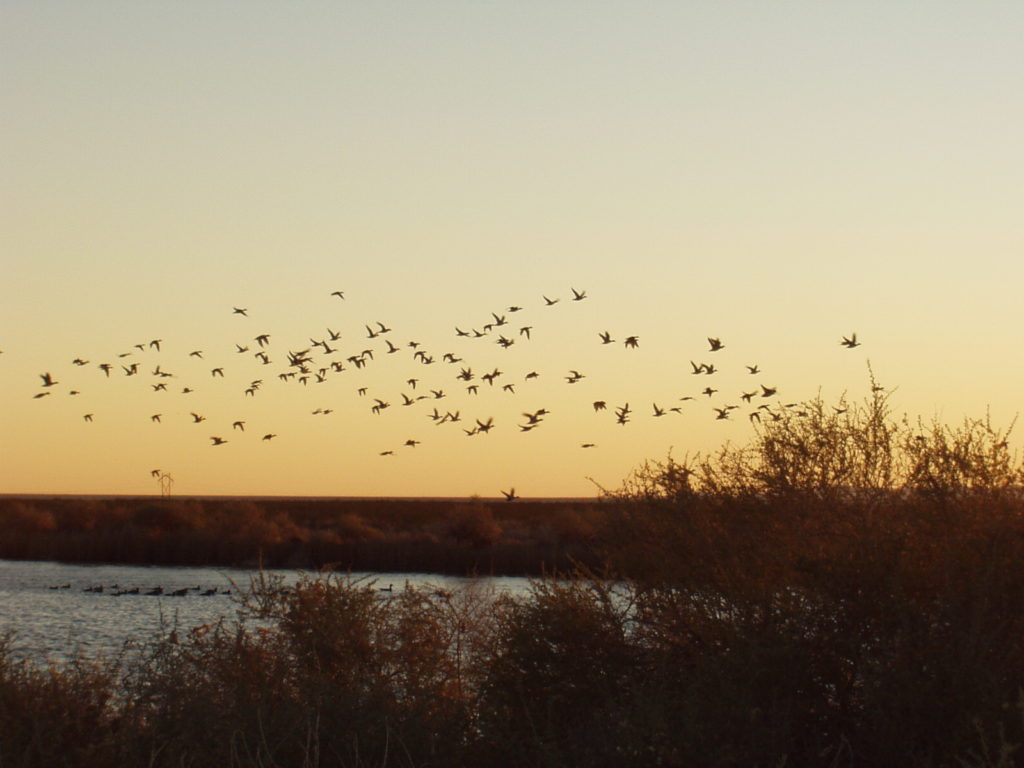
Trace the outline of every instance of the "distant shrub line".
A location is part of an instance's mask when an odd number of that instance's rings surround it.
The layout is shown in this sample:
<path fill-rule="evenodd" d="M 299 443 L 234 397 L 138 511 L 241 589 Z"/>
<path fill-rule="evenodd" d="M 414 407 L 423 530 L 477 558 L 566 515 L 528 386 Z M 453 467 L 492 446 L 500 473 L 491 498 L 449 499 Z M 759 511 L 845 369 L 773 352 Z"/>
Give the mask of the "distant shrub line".
<path fill-rule="evenodd" d="M 979 419 L 953 427 L 892 418 L 884 392 L 875 392 L 863 404 L 808 402 L 763 422 L 750 446 L 725 446 L 716 455 L 648 462 L 601 505 L 592 545 L 603 565 L 533 582 L 529 595 L 492 595 L 475 586 L 454 594 L 425 588 L 383 593 L 370 584 L 331 574 L 307 576 L 295 586 L 262 573 L 243 600 L 251 618 L 241 624 L 180 628 L 118 660 L 43 670 L 0 653 L 0 758 L 15 766 L 246 766 L 608 766 L 820 766 L 824 768 L 1008 768 L 1024 763 L 1024 477 L 1004 432 Z"/>
<path fill-rule="evenodd" d="M 147 498 L 81 499 L 57 497 L 49 499 L 0 498 L 0 558 L 17 559 L 169 565 L 256 566 L 317 569 L 329 564 L 342 570 L 538 575 L 546 571 L 569 569 L 571 562 L 594 562 L 593 538 L 601 513 L 598 502 L 491 502 L 472 498 L 464 502 L 421 500 L 321 500 L 153 499 Z"/>

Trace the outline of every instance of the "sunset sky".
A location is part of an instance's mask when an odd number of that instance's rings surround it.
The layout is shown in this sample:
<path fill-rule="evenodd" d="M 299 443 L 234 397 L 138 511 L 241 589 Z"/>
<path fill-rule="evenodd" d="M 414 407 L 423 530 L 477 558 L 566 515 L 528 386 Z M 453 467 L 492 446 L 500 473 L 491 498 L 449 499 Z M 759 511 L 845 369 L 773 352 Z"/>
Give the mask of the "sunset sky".
<path fill-rule="evenodd" d="M 0 6 L 0 493 L 156 493 L 153 468 L 172 474 L 176 494 L 495 496 L 513 485 L 522 496 L 589 496 L 618 483 L 644 459 L 706 451 L 750 437 L 749 411 L 762 404 L 868 394 L 870 365 L 898 412 L 953 423 L 990 412 L 995 425 L 1008 426 L 1021 410 L 1024 316 L 1024 5 L 1018 2 L 601 2 L 69 2 L 8 0 Z M 282 379 L 291 352 L 311 348 L 310 382 Z M 509 321 L 479 339 L 455 336 L 494 321 L 493 312 Z M 762 384 L 779 389 L 776 398 L 739 399 Z M 259 334 L 270 334 L 267 366 L 255 357 Z M 461 423 L 435 423 L 433 408 L 460 413 Z M 310 341 L 329 340 L 329 328 L 342 334 L 330 355 Z M 716 374 L 692 375 L 691 362 L 715 363 Z M 491 417 L 495 428 L 484 435 L 463 432 Z M 550 411 L 530 432 L 523 412 Z M 369 349 L 375 354 L 361 369 L 346 359 Z M 617 425 L 614 410 L 629 403 L 630 423 Z M 839 341 L 855 332 L 862 345 L 846 350 Z M 741 405 L 720 421 L 712 408 Z M 392 331 L 367 339 L 379 321 Z M 500 368 L 492 387 L 479 377 Z M 403 407 L 403 395 L 430 397 Z M 374 397 L 391 405 L 374 415 Z"/>

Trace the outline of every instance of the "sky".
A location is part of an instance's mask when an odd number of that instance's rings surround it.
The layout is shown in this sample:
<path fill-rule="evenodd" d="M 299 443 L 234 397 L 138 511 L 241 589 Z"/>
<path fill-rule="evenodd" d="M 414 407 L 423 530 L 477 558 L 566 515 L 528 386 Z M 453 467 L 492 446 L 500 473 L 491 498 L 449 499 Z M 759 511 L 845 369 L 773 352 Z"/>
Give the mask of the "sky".
<path fill-rule="evenodd" d="M 199 2 L 7 0 L 0 9 L 0 493 L 156 494 L 155 469 L 172 476 L 176 495 L 493 496 L 513 486 L 521 497 L 590 496 L 619 485 L 642 461 L 711 451 L 750 440 L 752 409 L 813 398 L 866 397 L 872 370 L 898 413 L 954 424 L 988 414 L 998 427 L 1014 423 L 1024 390 L 1020 286 L 1024 284 L 1024 6 L 1016 2 L 520 2 Z M 308 375 L 287 359 L 309 348 Z M 715 363 L 715 374 L 692 374 L 692 363 Z M 629 404 L 628 424 L 617 424 L 616 410 Z M 856 332 L 859 347 L 839 344 Z"/>

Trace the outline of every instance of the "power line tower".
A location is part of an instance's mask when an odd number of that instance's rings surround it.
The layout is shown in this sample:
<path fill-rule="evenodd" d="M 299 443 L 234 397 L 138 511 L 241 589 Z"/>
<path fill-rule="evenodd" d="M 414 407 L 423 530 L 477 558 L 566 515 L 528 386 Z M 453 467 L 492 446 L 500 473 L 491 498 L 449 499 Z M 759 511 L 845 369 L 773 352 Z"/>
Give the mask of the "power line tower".
<path fill-rule="evenodd" d="M 166 472 L 162 472 L 157 475 L 157 478 L 160 486 L 161 498 L 164 499 L 169 499 L 171 495 L 171 489 L 174 481 L 171 475 Z"/>

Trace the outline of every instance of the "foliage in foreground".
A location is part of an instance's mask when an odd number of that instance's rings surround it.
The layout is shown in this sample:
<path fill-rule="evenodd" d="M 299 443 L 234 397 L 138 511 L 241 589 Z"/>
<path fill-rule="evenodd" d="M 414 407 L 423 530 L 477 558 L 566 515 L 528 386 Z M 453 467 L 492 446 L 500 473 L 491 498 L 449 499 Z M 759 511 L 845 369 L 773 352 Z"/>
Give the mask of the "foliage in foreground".
<path fill-rule="evenodd" d="M 247 622 L 178 630 L 121 664 L 40 670 L 6 656 L 0 664 L 0 765 L 305 766 L 1012 766 L 1024 763 L 1024 509 L 1019 462 L 1008 453 L 1006 434 L 979 420 L 952 428 L 891 419 L 883 393 L 861 405 L 809 403 L 762 425 L 753 444 L 682 464 L 673 460 L 649 464 L 611 497 L 604 540 L 608 571 L 537 581 L 526 596 L 408 590 L 385 593 L 366 582 L 331 575 L 309 576 L 290 589 L 270 578 L 257 582 L 245 600 Z"/>

